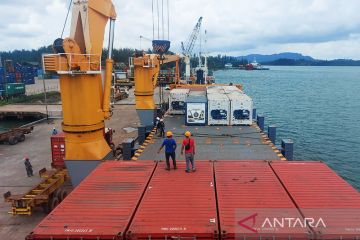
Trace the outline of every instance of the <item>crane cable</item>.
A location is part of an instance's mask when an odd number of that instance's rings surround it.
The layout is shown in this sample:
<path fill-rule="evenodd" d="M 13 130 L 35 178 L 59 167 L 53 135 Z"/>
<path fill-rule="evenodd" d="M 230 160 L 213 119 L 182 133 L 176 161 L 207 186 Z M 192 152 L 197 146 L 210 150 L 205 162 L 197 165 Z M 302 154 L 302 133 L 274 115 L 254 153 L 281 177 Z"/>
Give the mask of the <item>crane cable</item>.
<path fill-rule="evenodd" d="M 158 25 L 158 39 L 160 39 L 160 19 L 159 4 L 159 0 L 157 0 L 157 11 Z"/>
<path fill-rule="evenodd" d="M 152 0 L 152 21 L 153 35 L 153 40 L 155 37 L 155 32 L 154 17 L 154 0 Z"/>
<path fill-rule="evenodd" d="M 73 0 L 70 0 L 70 2 L 68 8 L 67 14 L 66 17 L 62 31 L 61 36 L 62 39 L 63 37 L 64 31 L 65 29 L 69 14 L 72 4 Z"/>
<path fill-rule="evenodd" d="M 169 10 L 169 0 L 167 0 L 167 14 L 168 20 L 167 18 L 167 23 L 168 27 L 167 25 L 168 31 L 168 41 L 170 41 L 170 32 L 169 28 L 170 24 L 170 20 L 169 13 L 170 15 Z"/>

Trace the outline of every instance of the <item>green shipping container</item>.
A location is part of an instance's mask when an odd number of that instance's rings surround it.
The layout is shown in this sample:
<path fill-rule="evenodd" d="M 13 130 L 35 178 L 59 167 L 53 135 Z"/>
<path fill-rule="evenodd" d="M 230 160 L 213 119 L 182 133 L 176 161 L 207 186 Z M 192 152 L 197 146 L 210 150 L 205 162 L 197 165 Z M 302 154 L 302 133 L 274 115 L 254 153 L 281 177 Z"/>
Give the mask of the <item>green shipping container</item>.
<path fill-rule="evenodd" d="M 21 83 L 9 83 L 5 85 L 5 93 L 6 97 L 11 97 L 15 96 L 24 95 L 25 93 L 25 84 Z"/>

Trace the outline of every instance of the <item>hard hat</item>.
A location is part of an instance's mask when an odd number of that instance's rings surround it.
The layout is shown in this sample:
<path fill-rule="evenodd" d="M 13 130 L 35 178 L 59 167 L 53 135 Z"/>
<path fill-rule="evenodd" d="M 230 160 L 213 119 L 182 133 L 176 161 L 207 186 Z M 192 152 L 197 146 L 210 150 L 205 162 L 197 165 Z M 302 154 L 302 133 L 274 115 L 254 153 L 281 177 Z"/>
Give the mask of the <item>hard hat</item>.
<path fill-rule="evenodd" d="M 155 119 L 159 121 L 161 119 L 158 117 Z"/>
<path fill-rule="evenodd" d="M 185 132 L 185 136 L 188 137 L 192 136 L 191 135 L 191 133 L 192 132 L 189 131 Z"/>
<path fill-rule="evenodd" d="M 173 133 L 170 131 L 169 130 L 166 134 L 167 137 L 169 137 L 173 136 Z"/>

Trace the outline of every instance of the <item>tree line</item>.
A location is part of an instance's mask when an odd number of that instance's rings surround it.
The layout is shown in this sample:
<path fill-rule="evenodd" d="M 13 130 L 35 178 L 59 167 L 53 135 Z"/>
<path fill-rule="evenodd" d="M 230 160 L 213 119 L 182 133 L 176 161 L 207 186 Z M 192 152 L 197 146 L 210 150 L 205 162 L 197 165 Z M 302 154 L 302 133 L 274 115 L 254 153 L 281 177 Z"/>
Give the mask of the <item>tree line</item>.
<path fill-rule="evenodd" d="M 38 49 L 26 50 L 22 50 L 4 51 L 0 52 L 0 56 L 3 61 L 7 60 L 11 60 L 15 63 L 36 63 L 41 67 L 42 57 L 43 54 L 49 54 L 53 53 L 52 45 L 48 46 L 45 46 Z M 232 66 L 237 66 L 241 64 L 245 64 L 248 62 L 245 60 L 239 59 L 235 57 L 223 55 L 219 55 L 215 56 L 208 56 L 208 66 L 210 70 L 214 70 L 223 69 L 226 63 L 230 63 L 234 65 Z M 129 58 L 132 57 L 137 50 L 130 48 L 122 48 L 118 49 L 113 49 L 113 58 L 115 63 L 123 63 L 127 65 L 129 64 Z M 195 67 L 198 62 L 198 58 L 194 55 L 191 59 L 191 65 Z M 103 62 L 106 58 L 107 54 L 107 50 L 105 48 L 102 55 Z M 145 52 L 151 53 L 150 49 Z M 169 54 L 173 54 L 171 51 Z"/>

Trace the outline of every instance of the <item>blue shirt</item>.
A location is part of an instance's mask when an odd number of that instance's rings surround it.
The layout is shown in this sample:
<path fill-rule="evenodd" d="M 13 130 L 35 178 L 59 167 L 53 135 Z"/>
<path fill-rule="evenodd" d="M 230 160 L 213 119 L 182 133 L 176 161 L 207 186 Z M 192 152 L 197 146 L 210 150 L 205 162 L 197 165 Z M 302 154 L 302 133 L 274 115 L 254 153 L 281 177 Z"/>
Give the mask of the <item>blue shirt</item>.
<path fill-rule="evenodd" d="M 165 153 L 171 153 L 175 152 L 175 150 L 177 146 L 177 145 L 175 140 L 171 138 L 167 138 L 163 140 L 162 147 L 165 146 Z"/>

